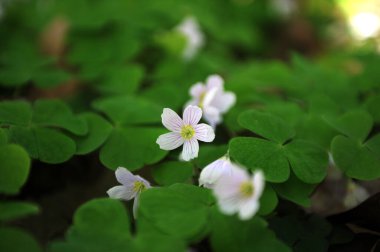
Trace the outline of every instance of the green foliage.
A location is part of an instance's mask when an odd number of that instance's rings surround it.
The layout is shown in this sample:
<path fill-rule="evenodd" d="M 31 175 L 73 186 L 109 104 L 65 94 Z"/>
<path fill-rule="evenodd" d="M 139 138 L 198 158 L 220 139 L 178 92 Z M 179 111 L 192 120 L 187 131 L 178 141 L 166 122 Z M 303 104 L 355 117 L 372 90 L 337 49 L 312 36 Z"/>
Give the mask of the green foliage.
<path fill-rule="evenodd" d="M 3 251 L 21 252 L 25 251 L 36 252 L 41 252 L 42 250 L 36 241 L 27 233 L 15 228 L 11 228 L 1 227 L 0 230 L 0 250 Z"/>
<path fill-rule="evenodd" d="M 8 194 L 17 194 L 21 188 L 27 180 L 29 174 L 30 166 L 30 160 L 28 155 L 24 149 L 20 146 L 13 144 L 0 145 L 0 192 Z"/>
<path fill-rule="evenodd" d="M 239 248 L 239 251 L 285 251 L 292 251 L 285 244 L 278 240 L 273 232 L 267 228 L 267 224 L 263 219 L 256 217 L 249 221 L 244 222 L 236 220 L 235 217 L 228 217 L 221 214 L 217 211 L 213 211 L 212 220 L 212 224 L 211 243 L 214 250 L 219 252 L 226 251 L 233 251 Z M 247 235 L 249 234 L 258 234 L 256 235 Z"/>
<path fill-rule="evenodd" d="M 158 166 L 153 168 L 152 173 L 152 175 L 157 183 L 161 185 L 167 186 L 170 185 L 177 183 L 186 182 L 190 182 L 193 174 L 193 167 L 191 163 L 187 162 L 170 161 L 159 165 Z"/>
<path fill-rule="evenodd" d="M 39 208 L 35 205 L 30 203 L 24 202 L 19 202 L 13 201 L 15 202 L 0 202 L 0 221 L 11 221 L 15 219 L 21 218 L 32 214 L 35 214 L 39 212 Z"/>
<path fill-rule="evenodd" d="M 74 223 L 67 234 L 66 241 L 62 242 L 55 242 L 51 244 L 51 251 L 58 252 L 75 251 L 146 251 L 147 247 L 154 251 L 160 252 L 167 251 L 184 251 L 184 244 L 176 239 L 160 234 L 143 233 L 139 232 L 138 234 L 132 235 L 131 231 L 129 214 L 125 210 L 122 204 L 116 200 L 108 199 L 94 199 L 81 206 L 76 212 L 74 218 Z"/>

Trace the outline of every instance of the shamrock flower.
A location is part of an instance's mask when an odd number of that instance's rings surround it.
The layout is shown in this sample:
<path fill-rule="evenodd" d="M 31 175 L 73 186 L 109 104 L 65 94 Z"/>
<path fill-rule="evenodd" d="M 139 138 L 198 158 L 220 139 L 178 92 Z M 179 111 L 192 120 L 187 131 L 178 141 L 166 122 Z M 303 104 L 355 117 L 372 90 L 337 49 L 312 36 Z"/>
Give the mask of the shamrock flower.
<path fill-rule="evenodd" d="M 197 21 L 194 17 L 186 17 L 176 28 L 176 30 L 180 33 L 186 38 L 187 42 L 186 46 L 183 53 L 183 57 L 185 60 L 189 60 L 193 58 L 199 50 L 204 44 L 204 36 L 200 29 L 199 25 Z"/>
<path fill-rule="evenodd" d="M 232 163 L 228 157 L 224 156 L 206 166 L 201 172 L 199 180 L 199 185 L 208 188 L 213 188 L 216 182 L 221 176 L 225 174 L 227 175 L 231 175 L 233 170 L 234 169 L 238 168 L 236 165 Z"/>
<path fill-rule="evenodd" d="M 251 177 L 245 169 L 241 168 L 233 168 L 231 175 L 225 174 L 220 177 L 215 184 L 213 191 L 217 199 L 219 208 L 224 214 L 231 215 L 237 212 L 240 219 L 245 220 L 249 219 L 259 210 L 259 199 L 263 191 L 265 182 L 263 173 L 260 171 L 256 171 Z"/>
<path fill-rule="evenodd" d="M 113 187 L 106 192 L 110 198 L 128 200 L 134 199 L 133 210 L 134 217 L 136 218 L 137 214 L 138 202 L 140 193 L 151 187 L 149 182 L 138 175 L 134 175 L 129 171 L 126 168 L 120 167 L 115 171 L 115 175 L 118 182 L 122 184 L 118 186 Z"/>
<path fill-rule="evenodd" d="M 232 92 L 224 92 L 224 80 L 218 75 L 210 75 L 206 81 L 206 85 L 200 82 L 193 85 L 190 90 L 190 94 L 192 98 L 188 103 L 188 105 L 196 105 L 202 108 L 204 115 L 205 120 L 214 128 L 217 124 L 221 123 L 222 119 L 222 114 L 226 113 L 234 104 L 236 100 L 236 95 Z"/>
<path fill-rule="evenodd" d="M 172 110 L 168 108 L 164 108 L 162 115 L 162 122 L 165 127 L 172 132 L 160 135 L 156 142 L 162 150 L 173 150 L 183 145 L 182 158 L 183 160 L 188 161 L 198 156 L 199 147 L 198 140 L 205 142 L 212 142 L 215 137 L 214 130 L 208 124 L 198 124 L 202 116 L 202 110 L 196 106 L 187 106 L 183 113 L 183 120 Z"/>
<path fill-rule="evenodd" d="M 364 201 L 370 196 L 366 189 L 360 185 L 349 179 L 347 183 L 347 190 L 346 195 L 344 198 L 343 203 L 346 208 L 350 209 L 358 205 Z"/>

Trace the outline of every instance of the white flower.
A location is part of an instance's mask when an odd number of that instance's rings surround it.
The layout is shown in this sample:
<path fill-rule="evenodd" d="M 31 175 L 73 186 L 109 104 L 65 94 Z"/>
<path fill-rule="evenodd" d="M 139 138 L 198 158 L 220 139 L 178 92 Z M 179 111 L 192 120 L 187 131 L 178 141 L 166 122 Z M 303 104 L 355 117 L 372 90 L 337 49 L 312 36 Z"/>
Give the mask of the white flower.
<path fill-rule="evenodd" d="M 265 182 L 263 173 L 260 171 L 256 171 L 251 177 L 245 169 L 241 168 L 235 168 L 230 175 L 225 174 L 220 177 L 215 184 L 213 191 L 217 199 L 218 205 L 222 213 L 230 215 L 237 213 L 241 220 L 246 220 L 251 218 L 259 210 L 259 199 L 263 191 Z"/>
<path fill-rule="evenodd" d="M 139 198 L 140 193 L 151 187 L 149 182 L 143 178 L 137 175 L 134 175 L 129 171 L 125 168 L 119 166 L 115 172 L 116 179 L 121 185 L 113 187 L 106 192 L 110 198 L 128 200 L 134 199 L 133 210 L 134 217 L 136 218 Z"/>
<path fill-rule="evenodd" d="M 204 45 L 204 36 L 201 30 L 197 21 L 194 17 L 186 17 L 176 28 L 176 30 L 186 37 L 187 43 L 183 53 L 183 57 L 185 60 L 189 60 L 193 58 L 201 47 Z"/>
<path fill-rule="evenodd" d="M 193 85 L 190 90 L 190 94 L 192 98 L 188 103 L 188 105 L 196 105 L 202 108 L 204 114 L 204 118 L 214 129 L 217 124 L 222 123 L 222 114 L 226 113 L 235 103 L 236 97 L 233 92 L 224 92 L 224 81 L 221 76 L 217 75 L 212 75 L 207 78 L 205 85 L 199 82 Z"/>
<path fill-rule="evenodd" d="M 168 108 L 164 108 L 163 112 L 161 116 L 163 125 L 172 132 L 161 135 L 156 142 L 162 150 L 173 150 L 183 145 L 182 158 L 183 160 L 188 161 L 198 156 L 199 147 L 198 140 L 205 142 L 211 142 L 214 140 L 215 136 L 213 128 L 206 124 L 198 124 L 202 116 L 202 110 L 196 106 L 187 106 L 183 113 L 183 120 L 179 117 L 177 113 Z"/>
<path fill-rule="evenodd" d="M 224 156 L 206 166 L 201 172 L 199 180 L 199 185 L 208 188 L 213 188 L 216 182 L 221 176 L 225 174 L 227 175 L 231 175 L 233 169 L 238 167 L 236 165 L 232 163 L 228 157 Z"/>
<path fill-rule="evenodd" d="M 345 207 L 348 208 L 352 208 L 358 205 L 364 201 L 370 196 L 366 189 L 358 184 L 349 179 L 348 182 L 346 195 L 343 202 Z"/>

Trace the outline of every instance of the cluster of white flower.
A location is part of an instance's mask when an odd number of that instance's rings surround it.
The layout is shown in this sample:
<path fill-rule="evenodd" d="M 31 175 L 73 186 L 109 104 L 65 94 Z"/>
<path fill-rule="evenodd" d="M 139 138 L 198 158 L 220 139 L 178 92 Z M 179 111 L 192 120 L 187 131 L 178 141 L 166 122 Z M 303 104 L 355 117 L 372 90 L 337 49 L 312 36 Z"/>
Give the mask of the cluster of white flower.
<path fill-rule="evenodd" d="M 162 150 L 173 150 L 183 145 L 180 159 L 187 161 L 198 157 L 199 147 L 198 141 L 211 142 L 215 139 L 214 128 L 222 122 L 222 116 L 234 105 L 236 98 L 234 93 L 224 91 L 224 80 L 218 75 L 211 75 L 207 79 L 205 84 L 199 82 L 193 85 L 190 90 L 191 100 L 186 104 L 182 118 L 174 111 L 165 107 L 161 116 L 163 125 L 171 132 L 159 136 L 156 142 Z M 245 220 L 250 218 L 259 210 L 259 199 L 263 191 L 265 179 L 262 172 L 258 171 L 251 175 L 247 172 L 247 169 L 231 162 L 229 157 L 222 157 L 205 167 L 200 174 L 199 185 L 211 189 L 216 198 L 221 212 L 231 215 L 237 213 L 241 220 Z M 114 187 L 107 191 L 108 195 L 112 198 L 128 200 L 134 199 L 134 214 L 135 218 L 140 193 L 151 187 L 149 182 L 139 176 L 135 176 L 126 169 L 121 167 L 116 170 L 116 178 L 123 185 Z M 193 37 L 193 45 L 198 44 L 200 39 L 194 30 L 199 30 L 193 19 L 187 19 L 178 29 L 189 35 L 189 37 Z M 185 53 L 187 57 L 194 53 L 194 48 Z M 202 118 L 211 125 L 203 123 L 199 123 Z"/>

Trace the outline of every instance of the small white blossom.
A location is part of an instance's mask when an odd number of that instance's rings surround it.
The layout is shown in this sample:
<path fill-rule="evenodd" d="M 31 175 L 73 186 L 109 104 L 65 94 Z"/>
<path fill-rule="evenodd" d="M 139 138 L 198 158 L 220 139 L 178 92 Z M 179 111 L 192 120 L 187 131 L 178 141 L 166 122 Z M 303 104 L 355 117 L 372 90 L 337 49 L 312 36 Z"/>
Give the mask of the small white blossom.
<path fill-rule="evenodd" d="M 125 168 L 119 166 L 115 172 L 116 179 L 121 185 L 113 187 L 106 192 L 110 198 L 118 199 L 122 199 L 128 201 L 134 198 L 133 212 L 135 219 L 137 215 L 137 211 L 139 200 L 139 194 L 147 189 L 151 188 L 150 183 L 146 180 L 138 175 L 134 175 L 129 171 Z"/>
<path fill-rule="evenodd" d="M 343 202 L 345 207 L 348 208 L 352 208 L 358 205 L 364 201 L 370 196 L 366 189 L 358 184 L 349 179 L 347 185 L 347 190 L 346 195 Z"/>
<path fill-rule="evenodd" d="M 172 132 L 161 135 L 156 142 L 162 150 L 173 150 L 183 145 L 183 150 L 181 155 L 183 160 L 188 161 L 198 156 L 199 148 L 198 140 L 205 142 L 212 142 L 215 137 L 214 131 L 212 127 L 204 123 L 198 124 L 202 116 L 202 110 L 196 106 L 187 106 L 183 113 L 183 119 L 180 118 L 176 112 L 168 108 L 164 108 L 162 115 L 162 122 L 165 127 Z"/>
<path fill-rule="evenodd" d="M 235 168 L 230 175 L 224 174 L 219 178 L 215 184 L 213 191 L 217 199 L 218 205 L 222 213 L 230 215 L 237 213 L 241 220 L 247 220 L 254 216 L 259 209 L 259 199 L 263 191 L 265 182 L 263 173 L 260 171 L 256 171 L 251 177 L 245 168 Z"/>
<path fill-rule="evenodd" d="M 197 21 L 194 17 L 186 17 L 176 28 L 176 30 L 182 34 L 186 39 L 187 43 L 183 53 L 183 58 L 186 60 L 190 60 L 196 55 L 199 50 L 204 44 L 204 36 L 201 30 Z"/>
<path fill-rule="evenodd" d="M 224 156 L 206 166 L 201 172 L 199 180 L 199 185 L 208 188 L 213 188 L 216 182 L 221 176 L 225 174 L 227 175 L 231 175 L 233 169 L 238 167 L 236 165 L 232 163 L 228 157 Z"/>
<path fill-rule="evenodd" d="M 192 98 L 187 104 L 190 105 L 196 105 L 202 108 L 204 114 L 204 118 L 214 129 L 217 124 L 219 124 L 222 122 L 222 115 L 225 113 L 235 104 L 236 98 L 235 94 L 232 92 L 228 92 L 224 91 L 224 81 L 221 76 L 217 75 L 210 75 L 207 79 L 205 84 L 199 82 L 193 85 L 190 90 L 190 94 Z"/>

